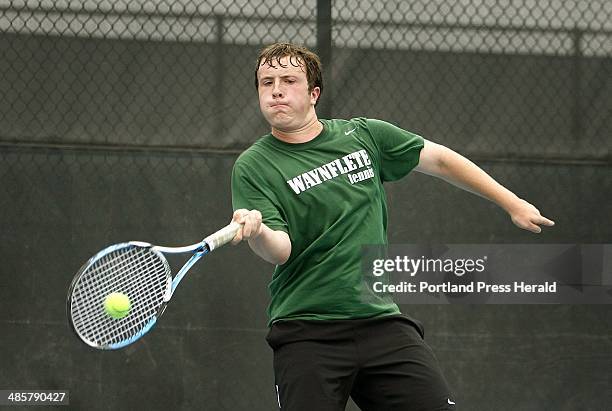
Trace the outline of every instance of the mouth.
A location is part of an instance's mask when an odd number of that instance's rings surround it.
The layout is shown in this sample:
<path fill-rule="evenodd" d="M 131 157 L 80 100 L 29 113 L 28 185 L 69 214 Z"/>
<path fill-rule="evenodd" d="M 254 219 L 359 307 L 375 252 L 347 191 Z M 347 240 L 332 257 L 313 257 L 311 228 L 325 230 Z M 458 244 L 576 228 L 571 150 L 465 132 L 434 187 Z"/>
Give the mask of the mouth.
<path fill-rule="evenodd" d="M 287 104 L 279 103 L 274 103 L 270 105 L 270 107 L 275 108 L 289 107 L 288 106 Z"/>

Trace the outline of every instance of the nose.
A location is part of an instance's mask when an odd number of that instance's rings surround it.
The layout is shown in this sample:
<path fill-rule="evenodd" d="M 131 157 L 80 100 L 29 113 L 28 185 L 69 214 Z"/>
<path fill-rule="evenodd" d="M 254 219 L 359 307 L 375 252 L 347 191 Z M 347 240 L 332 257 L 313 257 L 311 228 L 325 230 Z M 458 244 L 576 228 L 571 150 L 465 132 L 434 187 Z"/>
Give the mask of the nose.
<path fill-rule="evenodd" d="M 272 92 L 272 96 L 275 98 L 282 98 L 283 94 L 283 93 L 280 87 L 280 81 L 276 80 L 278 81 L 274 81 Z"/>

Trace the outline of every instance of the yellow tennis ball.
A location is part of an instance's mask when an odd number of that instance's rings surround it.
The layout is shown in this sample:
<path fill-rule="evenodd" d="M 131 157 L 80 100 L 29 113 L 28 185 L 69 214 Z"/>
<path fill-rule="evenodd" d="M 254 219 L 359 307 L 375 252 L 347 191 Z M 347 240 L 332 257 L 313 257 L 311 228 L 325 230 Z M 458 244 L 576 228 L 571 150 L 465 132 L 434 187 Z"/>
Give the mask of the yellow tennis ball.
<path fill-rule="evenodd" d="M 127 295 L 119 292 L 113 292 L 106 297 L 104 303 L 104 308 L 106 313 L 111 317 L 115 319 L 119 319 L 123 318 L 128 315 L 131 308 L 131 303 Z"/>

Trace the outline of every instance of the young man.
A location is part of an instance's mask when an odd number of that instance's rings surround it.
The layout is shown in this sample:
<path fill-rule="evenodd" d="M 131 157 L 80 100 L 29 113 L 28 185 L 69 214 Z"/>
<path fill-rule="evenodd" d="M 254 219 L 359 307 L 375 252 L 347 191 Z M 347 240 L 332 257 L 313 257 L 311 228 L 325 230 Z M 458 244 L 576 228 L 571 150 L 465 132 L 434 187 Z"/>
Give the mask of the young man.
<path fill-rule="evenodd" d="M 269 288 L 271 294 L 268 342 L 274 352 L 274 371 L 279 408 L 291 411 L 343 411 L 350 395 L 362 410 L 439 410 L 454 409 L 455 402 L 434 355 L 424 340 L 423 326 L 417 321 L 400 313 L 397 305 L 382 297 L 373 297 L 367 290 L 361 274 L 361 244 L 386 244 L 387 211 L 383 182 L 397 180 L 413 169 L 438 177 L 493 201 L 506 210 L 516 226 L 535 232 L 541 232 L 540 225 L 553 226 L 553 222 L 541 215 L 537 209 L 499 184 L 470 161 L 449 149 L 382 121 L 362 118 L 347 120 L 318 120 L 315 107 L 322 90 L 320 63 L 317 56 L 305 48 L 280 42 L 265 48 L 257 59 L 255 82 L 263 115 L 271 127 L 271 133 L 258 140 L 237 159 L 232 173 L 233 220 L 244 225 L 233 242 L 246 241 L 257 255 L 276 266 Z"/>

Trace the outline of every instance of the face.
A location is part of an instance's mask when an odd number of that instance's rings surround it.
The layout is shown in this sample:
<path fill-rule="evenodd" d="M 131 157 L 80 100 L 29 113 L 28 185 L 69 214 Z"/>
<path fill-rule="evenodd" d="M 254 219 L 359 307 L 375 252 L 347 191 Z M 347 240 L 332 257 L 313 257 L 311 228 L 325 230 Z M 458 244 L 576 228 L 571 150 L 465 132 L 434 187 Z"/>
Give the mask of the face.
<path fill-rule="evenodd" d="M 308 83 L 305 68 L 301 65 L 297 67 L 290 63 L 289 57 L 283 57 L 280 61 L 285 68 L 277 64 L 273 66 L 266 64 L 260 65 L 257 75 L 258 79 L 258 91 L 260 108 L 264 117 L 272 128 L 284 132 L 289 132 L 299 130 L 316 120 L 316 115 L 314 107 L 320 92 L 318 86 L 308 91 Z"/>

